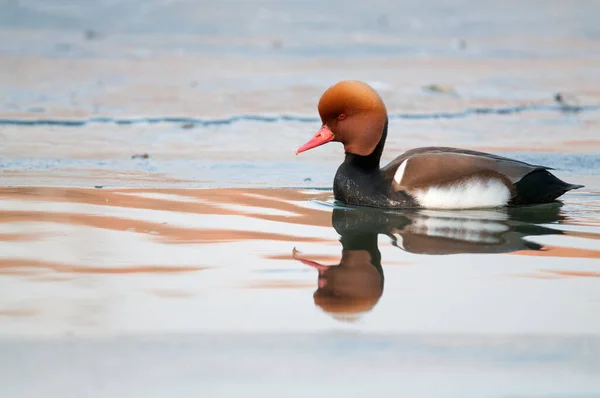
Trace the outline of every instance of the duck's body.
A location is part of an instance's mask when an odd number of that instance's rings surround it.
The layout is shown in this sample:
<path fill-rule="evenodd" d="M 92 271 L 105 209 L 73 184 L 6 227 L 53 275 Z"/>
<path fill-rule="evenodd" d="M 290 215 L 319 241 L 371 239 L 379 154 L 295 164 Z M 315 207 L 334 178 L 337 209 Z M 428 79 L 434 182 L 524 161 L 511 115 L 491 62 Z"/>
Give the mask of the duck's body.
<path fill-rule="evenodd" d="M 457 209 L 496 207 L 547 203 L 553 201 L 569 190 L 583 187 L 561 181 L 549 172 L 549 167 L 535 165 L 487 153 L 446 147 L 426 147 L 413 149 L 404 153 L 380 169 L 380 161 L 387 135 L 387 112 L 377 93 L 362 82 L 340 82 L 326 91 L 319 104 L 319 111 L 324 125 L 314 138 L 297 151 L 301 152 L 334 140 L 344 143 L 347 156 L 336 172 L 333 185 L 335 199 L 348 204 L 387 208 L 434 208 Z"/>
<path fill-rule="evenodd" d="M 334 195 L 335 199 L 348 204 L 387 208 L 410 208 L 414 207 L 456 209 L 479 208 L 548 203 L 553 201 L 569 190 L 581 187 L 563 182 L 548 171 L 549 167 L 531 164 L 487 153 L 447 147 L 422 147 L 405 152 L 381 169 L 376 151 L 367 157 L 347 153 L 344 161 L 337 170 L 334 181 Z"/>

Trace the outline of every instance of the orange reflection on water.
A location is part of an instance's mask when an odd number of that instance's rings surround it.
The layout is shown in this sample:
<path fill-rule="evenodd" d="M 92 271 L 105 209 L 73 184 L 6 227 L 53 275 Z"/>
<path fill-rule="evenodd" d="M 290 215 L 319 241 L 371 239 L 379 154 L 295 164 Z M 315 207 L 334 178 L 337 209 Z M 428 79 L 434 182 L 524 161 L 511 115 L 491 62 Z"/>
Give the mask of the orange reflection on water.
<path fill-rule="evenodd" d="M 545 272 L 563 276 L 585 277 L 590 277 L 599 278 L 600 276 L 600 272 L 578 271 L 557 270 L 554 270 L 550 271 L 542 271 Z"/>
<path fill-rule="evenodd" d="M 541 282 L 534 287 L 552 292 L 568 277 L 599 277 L 600 269 L 578 267 L 571 258 L 600 258 L 600 250 L 593 247 L 599 236 L 593 224 L 580 229 L 577 225 L 583 205 L 574 214 L 559 205 L 536 208 L 482 210 L 461 212 L 412 210 L 388 212 L 372 209 L 331 206 L 313 200 L 331 199 L 331 192 L 276 189 L 111 189 L 29 188 L 0 188 L 0 284 L 9 300 L 1 305 L 6 325 L 23 322 L 20 330 L 30 330 L 33 323 L 49 325 L 54 332 L 93 319 L 98 323 L 122 321 L 135 330 L 142 323 L 153 330 L 175 324 L 204 330 L 224 324 L 238 328 L 265 323 L 286 326 L 281 322 L 321 322 L 320 319 L 387 323 L 400 310 L 408 317 L 413 307 L 440 320 L 443 314 L 435 315 L 435 302 L 450 303 L 461 312 L 463 303 L 487 300 L 481 308 L 499 304 L 490 296 L 481 295 L 481 284 L 506 275 L 557 280 L 556 284 Z M 521 307 L 510 307 L 512 291 L 524 287 L 489 284 L 485 287 L 506 298 L 508 308 L 502 316 L 509 317 Z M 589 246 L 588 250 L 535 243 L 536 237 L 561 240 L 560 235 Z M 290 308 L 299 318 L 280 320 L 268 313 L 272 306 Z M 560 259 L 547 267 L 531 256 L 544 256 Z M 59 318 L 65 307 L 78 314 L 73 318 Z M 19 308 L 35 308 L 35 315 L 21 315 Z M 89 313 L 89 303 L 103 310 L 96 314 Z M 569 298 L 558 291 L 556 301 Z M 520 254 L 506 261 L 505 253 Z M 529 297 L 527 288 L 517 293 Z M 308 300 L 303 308 L 293 306 Z M 582 278 L 578 284 L 590 284 Z"/>
<path fill-rule="evenodd" d="M 319 226 L 330 226 L 330 216 L 325 212 L 297 205 L 293 201 L 303 201 L 325 195 L 321 192 L 315 191 L 311 192 L 282 189 L 236 189 L 232 188 L 216 189 L 85 189 L 42 187 L 17 187 L 15 188 L 0 188 L 0 199 L 33 200 L 42 200 L 48 202 L 62 202 L 136 209 L 157 210 L 165 210 L 182 213 L 236 215 L 243 215 L 273 221 L 279 221 L 294 224 L 299 224 Z M 293 217 L 278 215 L 263 214 L 258 211 L 265 208 L 271 210 L 277 210 L 292 213 Z M 148 197 L 147 194 L 160 194 L 174 196 L 171 200 L 164 198 Z M 177 197 L 195 199 L 197 201 L 177 200 Z M 235 206 L 245 206 L 245 211 L 235 210 Z"/>
<path fill-rule="evenodd" d="M 218 257 L 200 252 L 198 258 L 185 256 L 183 265 L 164 257 L 157 263 L 148 262 L 148 257 L 135 255 L 137 251 L 163 250 L 164 244 L 179 245 L 237 243 L 249 241 L 308 243 L 325 242 L 322 237 L 296 234 L 293 225 L 331 227 L 330 211 L 317 210 L 305 205 L 312 198 L 324 195 L 318 191 L 309 192 L 280 189 L 88 189 L 42 187 L 0 188 L 0 241 L 13 251 L 0 254 L 0 274 L 29 276 L 29 280 L 52 282 L 55 278 L 39 271 L 47 271 L 63 274 L 102 274 L 107 275 L 189 273 L 221 265 Z M 254 219 L 293 226 L 286 229 L 262 230 L 245 221 Z M 128 244 L 121 244 L 117 241 L 107 246 L 96 241 L 96 236 L 111 242 L 124 234 L 136 238 Z M 205 224 L 199 215 L 229 217 L 226 222 Z M 25 250 L 24 242 L 42 245 L 43 252 Z M 195 217 L 191 223 L 182 223 L 181 213 Z M 54 249 L 45 241 L 55 241 L 61 245 Z M 116 232 L 122 235 L 111 235 L 102 231 Z M 78 228 L 64 230 L 66 226 Z M 66 250 L 66 257 L 60 253 Z"/>
<path fill-rule="evenodd" d="M 526 256 L 553 257 L 570 258 L 600 258 L 600 250 L 596 250 L 577 248 L 573 248 L 557 246 L 551 246 L 547 245 L 549 246 L 544 246 L 542 250 L 536 251 L 519 251 L 510 254 Z M 580 234 L 581 237 L 586 235 Z"/>
<path fill-rule="evenodd" d="M 10 274 L 13 270 L 34 269 L 43 269 L 50 270 L 61 273 L 74 273 L 97 274 L 121 274 L 144 273 L 174 273 L 198 271 L 206 269 L 208 267 L 194 266 L 143 266 L 121 267 L 105 267 L 79 266 L 44 262 L 44 261 L 13 259 L 0 259 L 0 273 L 7 269 Z"/>
<path fill-rule="evenodd" d="M 4 316 L 7 317 L 30 317 L 35 315 L 36 313 L 37 312 L 31 309 L 3 309 L 5 310 L 0 310 L 0 317 Z"/>

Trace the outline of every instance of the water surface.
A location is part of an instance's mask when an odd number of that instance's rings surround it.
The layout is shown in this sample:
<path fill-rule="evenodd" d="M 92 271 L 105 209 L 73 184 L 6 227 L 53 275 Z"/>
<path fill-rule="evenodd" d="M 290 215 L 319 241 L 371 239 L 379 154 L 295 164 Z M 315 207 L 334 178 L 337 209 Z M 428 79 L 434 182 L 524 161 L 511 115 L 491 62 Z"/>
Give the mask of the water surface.
<path fill-rule="evenodd" d="M 599 318 L 588 316 L 599 308 L 598 286 L 600 274 L 600 209 L 598 192 L 568 193 L 565 203 L 500 210 L 441 211 L 430 210 L 385 212 L 380 210 L 333 206 L 330 191 L 278 189 L 87 189 L 19 187 L 0 189 L 1 232 L 2 336 L 143 333 L 250 330 L 271 331 L 315 331 L 337 329 L 403 333 L 443 333 L 592 334 L 600 332 Z"/>
<path fill-rule="evenodd" d="M 338 391 L 347 389 L 347 375 L 363 375 L 354 385 L 358 395 L 376 381 L 380 392 L 389 392 L 395 380 L 402 380 L 404 390 L 439 397 L 440 388 L 467 396 L 480 396 L 484 383 L 501 383 L 492 397 L 524 392 L 579 396 L 600 391 L 596 376 L 600 368 L 600 320 L 591 314 L 600 312 L 600 191 L 569 193 L 562 203 L 506 210 L 434 211 L 385 211 L 333 205 L 329 190 L 255 189 L 100 189 L 37 187 L 0 188 L 0 331 L 5 390 L 19 396 L 35 396 L 40 390 L 19 380 L 27 375 L 56 393 L 67 387 L 97 397 L 88 383 L 97 383 L 112 395 L 147 394 L 154 396 L 187 391 L 188 386 L 232 397 L 242 389 L 284 391 L 291 382 L 305 386 L 287 395 L 298 396 L 315 390 Z M 164 375 L 163 381 L 141 382 L 154 373 Z M 435 374 L 440 385 L 437 389 L 426 384 Z M 287 362 L 285 369 L 272 369 L 272 363 Z M 239 388 L 226 382 L 235 376 Z M 73 385 L 64 377 L 81 379 Z"/>

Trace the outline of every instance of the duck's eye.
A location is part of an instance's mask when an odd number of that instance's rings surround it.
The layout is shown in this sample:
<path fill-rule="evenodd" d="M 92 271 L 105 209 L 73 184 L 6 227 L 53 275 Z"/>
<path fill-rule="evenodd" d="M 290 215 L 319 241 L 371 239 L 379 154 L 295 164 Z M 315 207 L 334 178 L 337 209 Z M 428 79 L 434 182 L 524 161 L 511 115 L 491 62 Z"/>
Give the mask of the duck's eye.
<path fill-rule="evenodd" d="M 346 117 L 346 115 L 342 113 L 337 116 L 337 120 L 341 120 L 340 121 L 345 119 Z"/>

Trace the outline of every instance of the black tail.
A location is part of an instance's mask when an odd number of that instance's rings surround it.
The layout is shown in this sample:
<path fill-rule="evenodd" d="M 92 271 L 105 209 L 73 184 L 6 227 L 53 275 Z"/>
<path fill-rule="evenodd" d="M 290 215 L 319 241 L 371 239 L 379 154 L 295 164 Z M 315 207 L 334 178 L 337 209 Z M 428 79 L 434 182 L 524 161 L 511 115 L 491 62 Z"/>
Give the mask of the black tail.
<path fill-rule="evenodd" d="M 576 185 L 567 183 L 561 180 L 546 170 L 537 170 L 525 176 L 521 180 L 514 184 L 516 191 L 516 195 L 510 203 L 512 205 L 524 205 L 548 203 L 553 201 L 568 191 L 574 189 L 582 188 L 584 185 Z"/>

